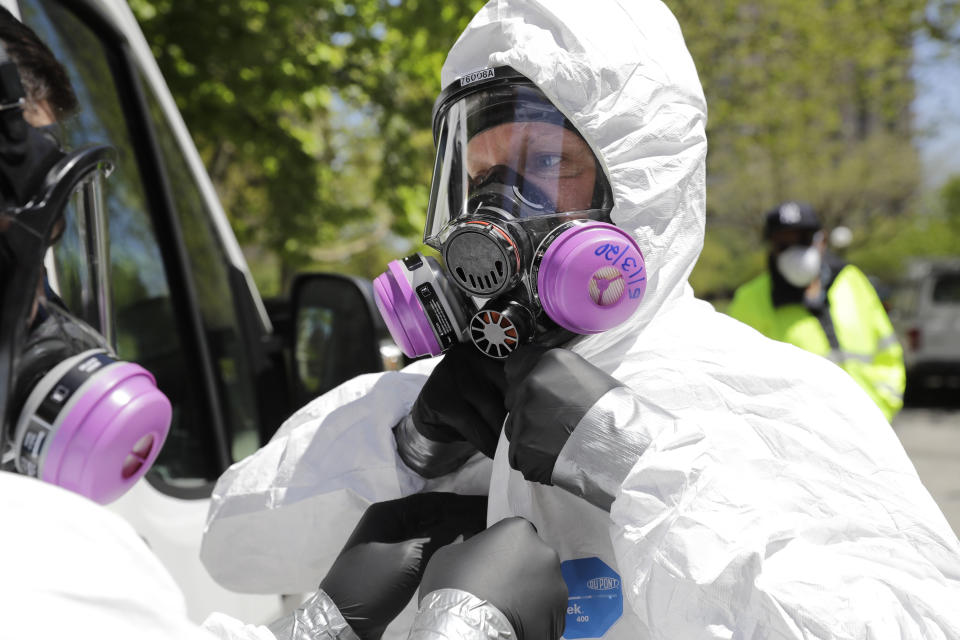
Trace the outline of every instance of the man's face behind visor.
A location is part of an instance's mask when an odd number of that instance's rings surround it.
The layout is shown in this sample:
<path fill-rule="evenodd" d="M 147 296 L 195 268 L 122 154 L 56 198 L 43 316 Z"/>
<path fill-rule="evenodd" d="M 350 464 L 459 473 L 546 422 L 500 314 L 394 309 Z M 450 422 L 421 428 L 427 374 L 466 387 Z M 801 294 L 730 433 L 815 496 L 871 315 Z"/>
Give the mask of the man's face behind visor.
<path fill-rule="evenodd" d="M 409 357 L 438 355 L 458 342 L 472 341 L 481 352 L 493 358 L 505 358 L 522 344 L 560 345 L 578 334 L 599 334 L 625 322 L 637 308 L 645 290 L 646 274 L 642 253 L 632 234 L 609 223 L 614 201 L 608 180 L 594 151 L 563 113 L 528 79 L 507 66 L 468 73 L 445 88 L 436 102 L 433 129 L 438 148 L 423 242 L 441 254 L 442 264 L 431 256 L 415 255 L 392 263 L 374 282 L 377 305 L 395 340 Z"/>
<path fill-rule="evenodd" d="M 591 149 L 578 134 L 560 125 L 543 122 L 517 122 L 499 125 L 481 132 L 469 140 L 467 147 L 467 169 L 470 187 L 468 194 L 476 190 L 499 167 L 506 167 L 538 190 L 554 205 L 552 213 L 560 213 L 590 209 L 593 200 L 597 171 L 597 166 Z"/>
<path fill-rule="evenodd" d="M 438 249 L 451 222 L 465 216 L 471 216 L 481 205 L 499 208 L 510 218 L 516 220 L 561 215 L 605 219 L 612 204 L 608 183 L 591 148 L 562 113 L 529 81 L 510 70 L 497 69 L 508 76 L 460 90 L 452 87 L 448 97 L 441 96 L 435 122 L 437 153 L 425 239 L 426 243 Z"/>

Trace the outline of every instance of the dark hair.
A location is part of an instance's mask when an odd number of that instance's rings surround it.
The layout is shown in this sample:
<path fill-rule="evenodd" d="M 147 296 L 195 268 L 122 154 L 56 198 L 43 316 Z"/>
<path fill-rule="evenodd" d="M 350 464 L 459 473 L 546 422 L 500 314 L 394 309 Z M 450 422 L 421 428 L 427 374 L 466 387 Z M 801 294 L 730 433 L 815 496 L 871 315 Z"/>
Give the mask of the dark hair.
<path fill-rule="evenodd" d="M 58 118 L 71 112 L 77 107 L 78 102 L 65 69 L 52 52 L 40 39 L 33 30 L 15 18 L 7 9 L 0 7 L 0 42 L 17 67 L 27 100 L 32 106 L 37 106 L 46 101 Z"/>

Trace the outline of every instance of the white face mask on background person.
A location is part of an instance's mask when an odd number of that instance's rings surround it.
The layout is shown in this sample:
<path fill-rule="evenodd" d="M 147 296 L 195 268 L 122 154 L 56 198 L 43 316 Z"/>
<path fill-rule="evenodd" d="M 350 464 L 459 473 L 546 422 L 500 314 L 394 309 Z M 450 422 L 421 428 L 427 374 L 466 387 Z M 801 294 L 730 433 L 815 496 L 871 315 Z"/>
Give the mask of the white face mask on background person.
<path fill-rule="evenodd" d="M 820 250 L 815 246 L 793 246 L 783 251 L 777 256 L 776 265 L 781 274 L 787 282 L 796 287 L 807 287 L 820 273 L 822 259 Z"/>

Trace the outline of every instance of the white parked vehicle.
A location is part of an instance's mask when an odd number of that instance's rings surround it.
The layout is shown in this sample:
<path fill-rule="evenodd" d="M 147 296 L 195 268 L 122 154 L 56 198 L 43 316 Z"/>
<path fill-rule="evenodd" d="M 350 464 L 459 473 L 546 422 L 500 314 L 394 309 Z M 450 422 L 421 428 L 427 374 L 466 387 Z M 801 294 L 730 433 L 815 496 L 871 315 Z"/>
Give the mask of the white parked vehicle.
<path fill-rule="evenodd" d="M 960 260 L 922 260 L 910 264 L 907 278 L 900 289 L 896 305 L 895 321 L 903 344 L 909 391 L 920 392 L 927 390 L 954 389 L 960 392 Z"/>
<path fill-rule="evenodd" d="M 397 353 L 394 346 L 379 347 L 387 334 L 375 312 L 369 282 L 325 273 L 298 277 L 290 301 L 271 305 L 272 315 L 261 300 L 216 193 L 141 30 L 125 0 L 0 0 L 4 6 L 37 32 L 67 69 L 82 108 L 63 125 L 66 147 L 93 142 L 108 143 L 118 150 L 117 167 L 104 186 L 109 232 L 110 272 L 119 356 L 148 368 L 173 404 L 173 423 L 167 440 L 152 470 L 128 494 L 109 507 L 128 519 L 169 570 L 185 594 L 191 618 L 200 622 L 210 611 L 222 611 L 249 622 L 269 622 L 287 609 L 280 594 L 239 594 L 220 587 L 208 576 L 199 559 L 199 549 L 212 486 L 227 466 L 249 454 L 266 441 L 295 406 L 350 377 L 396 363 L 382 356 Z M 69 307 L 81 300 L 86 276 L 91 272 L 79 233 L 68 222 L 66 234 L 47 258 L 50 283 Z"/>

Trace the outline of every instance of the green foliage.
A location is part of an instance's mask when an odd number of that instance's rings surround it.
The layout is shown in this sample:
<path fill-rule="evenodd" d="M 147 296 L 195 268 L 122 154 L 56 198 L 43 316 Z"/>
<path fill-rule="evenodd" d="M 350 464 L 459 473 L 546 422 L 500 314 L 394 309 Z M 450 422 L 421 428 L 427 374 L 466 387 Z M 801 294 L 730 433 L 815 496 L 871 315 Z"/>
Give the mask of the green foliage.
<path fill-rule="evenodd" d="M 960 232 L 960 174 L 948 180 L 943 186 L 940 193 L 944 213 L 946 217 L 955 228 Z M 960 254 L 960 246 L 956 252 Z"/>
<path fill-rule="evenodd" d="M 668 3 L 675 10 L 700 73 L 710 108 L 709 129 L 711 152 L 708 162 L 710 181 L 710 213 L 729 223 L 755 221 L 759 213 L 785 199 L 798 198 L 813 202 L 828 222 L 866 220 L 875 215 L 900 214 L 919 181 L 916 156 L 911 144 L 911 105 L 914 89 L 909 75 L 915 16 L 923 7 L 923 0 L 782 0 L 759 2 L 724 0 L 709 3 L 677 0 Z"/>
<path fill-rule="evenodd" d="M 706 240 L 696 267 L 690 277 L 690 282 L 696 294 L 700 297 L 712 300 L 730 298 L 736 287 L 759 273 L 765 266 L 764 248 L 760 241 L 760 229 L 746 231 L 730 226 L 717 226 L 708 222 Z"/>
<path fill-rule="evenodd" d="M 922 26 L 927 33 L 934 38 L 946 42 L 956 44 L 960 42 L 960 1 L 956 0 L 930 0 L 924 12 L 923 22 Z"/>
<path fill-rule="evenodd" d="M 764 0 L 718 0 L 707 3 L 690 0 L 665 0 L 677 16 L 698 69 L 709 105 L 708 226 L 706 246 L 691 279 L 698 293 L 719 297 L 764 267 L 759 233 L 763 212 L 787 199 L 804 199 L 815 206 L 828 229 L 841 223 L 850 227 L 861 246 L 902 241 L 895 229 L 921 234 L 927 227 L 918 220 L 921 169 L 915 145 L 911 108 L 914 96 L 912 43 L 916 33 L 934 18 L 942 26 L 957 23 L 952 0 Z M 902 250 L 925 250 L 925 243 L 916 242 Z"/>
<path fill-rule="evenodd" d="M 904 222 L 884 220 L 873 235 L 874 241 L 853 247 L 847 257 L 869 274 L 876 276 L 885 282 L 893 284 L 903 281 L 910 261 L 916 257 L 937 258 L 956 257 L 960 252 L 960 230 L 941 216 L 930 216 L 926 217 L 916 217 Z"/>
<path fill-rule="evenodd" d="M 311 2 L 248 0 L 217 4 L 195 0 L 130 0 L 197 142 L 260 285 L 270 294 L 278 293 L 297 269 L 328 268 L 373 277 L 387 260 L 409 251 L 423 228 L 433 153 L 430 117 L 444 55 L 483 0 L 318 0 Z M 818 208 L 827 226 L 843 223 L 853 229 L 857 243 L 850 253 L 884 269 L 872 246 L 881 242 L 888 252 L 931 251 L 956 228 L 924 212 L 918 197 L 921 171 L 913 140 L 912 40 L 920 28 L 947 41 L 955 35 L 960 9 L 957 0 L 665 0 L 678 18 L 699 71 L 709 104 L 708 236 L 692 282 L 699 295 L 721 297 L 765 266 L 759 231 L 761 213 L 786 198 L 805 199 Z M 932 242 L 922 240 L 924 233 L 948 233 Z"/>
<path fill-rule="evenodd" d="M 330 0 L 308 3 L 287 0 L 241 0 L 221 4 L 192 0 L 131 0 L 131 5 L 142 26 L 213 179 L 241 243 L 264 261 L 252 269 L 269 294 L 276 294 L 296 270 L 322 263 L 342 266 L 350 258 L 360 274 L 374 275 L 383 264 L 357 264 L 355 257 L 375 252 L 391 236 L 412 237 L 422 228 L 428 195 L 433 146 L 429 122 L 433 101 L 439 91 L 439 70 L 447 50 L 482 2 L 478 0 L 444 1 L 441 6 L 426 0 Z"/>

